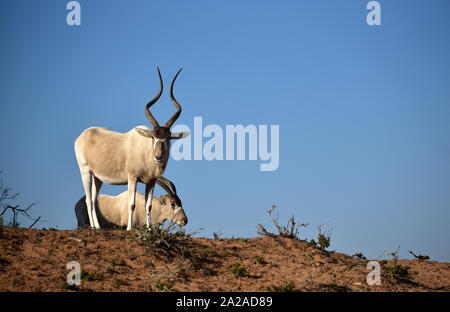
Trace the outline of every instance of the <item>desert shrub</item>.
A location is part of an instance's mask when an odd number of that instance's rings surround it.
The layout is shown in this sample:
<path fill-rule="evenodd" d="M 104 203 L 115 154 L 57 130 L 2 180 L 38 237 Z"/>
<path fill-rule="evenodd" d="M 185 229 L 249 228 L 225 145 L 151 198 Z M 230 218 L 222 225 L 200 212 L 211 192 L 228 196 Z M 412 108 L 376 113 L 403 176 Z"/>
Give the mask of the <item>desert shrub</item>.
<path fill-rule="evenodd" d="M 182 254 L 184 253 L 184 248 L 188 239 L 192 237 L 197 232 L 188 233 L 181 227 L 171 224 L 167 226 L 159 225 L 141 226 L 135 229 L 135 233 L 129 238 L 132 240 L 136 240 L 140 241 L 146 245 L 149 251 L 153 253 L 175 251 Z"/>
<path fill-rule="evenodd" d="M 117 261 L 113 259 L 110 263 L 109 263 L 112 268 L 116 267 L 117 266 L 124 266 L 125 264 L 123 260 L 118 261 L 120 262 L 115 262 Z"/>
<path fill-rule="evenodd" d="M 266 263 L 263 257 L 258 255 L 256 255 L 255 254 L 254 259 L 257 264 L 264 264 Z"/>
<path fill-rule="evenodd" d="M 296 223 L 293 214 L 289 219 L 286 226 L 280 226 L 278 219 L 278 213 L 275 219 L 272 214 L 275 209 L 276 209 L 276 205 L 272 205 L 271 209 L 266 211 L 277 229 L 278 233 L 279 234 L 275 234 L 268 231 L 263 225 L 259 224 L 257 226 L 258 231 L 257 233 L 262 236 L 277 237 L 281 237 L 293 239 L 300 240 L 299 235 L 299 227 L 305 227 L 309 225 L 309 223 L 302 223 L 298 224 Z"/>
<path fill-rule="evenodd" d="M 291 292 L 294 290 L 295 286 L 293 282 L 292 281 L 288 282 L 285 280 L 284 279 L 283 283 L 277 286 L 266 286 L 265 291 L 268 292 Z"/>
<path fill-rule="evenodd" d="M 403 266 L 400 264 L 396 264 L 391 267 L 385 267 L 385 269 L 388 273 L 389 272 L 398 278 L 408 278 L 410 274 L 410 267 L 404 266 Z"/>
<path fill-rule="evenodd" d="M 79 290 L 79 288 L 75 285 L 70 285 L 66 282 L 68 281 L 64 281 L 62 285 L 62 288 L 66 290 L 71 290 L 76 291 L 74 290 Z"/>
<path fill-rule="evenodd" d="M 248 272 L 247 271 L 244 267 L 240 267 L 239 264 L 235 263 L 234 263 L 231 268 L 231 271 L 236 278 L 239 277 L 244 277 L 248 276 Z"/>
<path fill-rule="evenodd" d="M 327 248 L 330 246 L 331 238 L 331 232 L 329 231 L 322 232 L 322 225 L 320 226 L 318 226 L 318 235 L 317 240 L 318 238 L 318 243 L 322 252 Z"/>
<path fill-rule="evenodd" d="M 128 283 L 120 279 L 115 279 L 115 283 L 116 287 L 125 286 L 129 285 L 128 284 Z"/>
<path fill-rule="evenodd" d="M 98 280 L 98 278 L 95 274 L 94 272 L 89 272 L 82 270 L 80 277 L 81 278 L 81 282 L 84 283 L 86 282 Z"/>
<path fill-rule="evenodd" d="M 356 253 L 351 257 L 355 257 L 358 258 L 362 260 L 367 260 L 367 258 L 362 254 L 364 253 L 359 252 L 361 253 Z"/>
<path fill-rule="evenodd" d="M 397 279 L 412 279 L 411 273 L 410 271 L 410 267 L 401 265 L 398 261 L 398 252 L 400 248 L 400 246 L 398 246 L 398 247 L 394 252 L 385 254 L 392 256 L 392 260 L 393 262 L 391 266 L 389 266 L 387 261 L 383 260 L 379 262 L 382 271 L 388 274 Z"/>
<path fill-rule="evenodd" d="M 188 273 L 186 268 L 180 268 L 176 271 L 177 277 L 187 280 L 185 279 L 188 279 Z"/>
<path fill-rule="evenodd" d="M 218 232 L 213 232 L 213 238 L 216 239 L 220 239 L 220 237 L 222 234 L 221 230 L 220 228 Z"/>
<path fill-rule="evenodd" d="M 213 257 L 224 257 L 228 255 L 226 249 L 221 249 L 209 247 L 207 247 L 203 249 L 203 253 L 208 256 Z"/>
<path fill-rule="evenodd" d="M 6 223 L 7 226 L 16 227 L 20 227 L 19 217 L 26 217 L 34 222 L 28 227 L 31 228 L 38 222 L 45 222 L 41 220 L 41 215 L 37 218 L 32 217 L 32 207 L 38 204 L 38 202 L 34 202 L 30 204 L 24 208 L 21 208 L 17 200 L 19 194 L 18 192 L 12 193 L 12 188 L 8 186 L 5 186 L 2 179 L 0 179 L 0 218 L 1 216 L 0 233 L 2 229 L 5 221 L 5 215 L 10 214 L 11 216 L 10 221 Z M 0 174 L 3 172 L 0 170 Z"/>
<path fill-rule="evenodd" d="M 413 252 L 411 251 L 407 251 L 411 254 L 417 259 L 421 261 L 430 260 L 430 257 L 426 255 L 420 255 L 422 254 L 417 255 Z"/>
<path fill-rule="evenodd" d="M 173 287 L 173 283 L 170 283 L 166 284 L 158 280 L 154 285 L 156 289 L 162 292 L 171 292 L 174 290 L 170 289 Z"/>
<path fill-rule="evenodd" d="M 333 290 L 341 292 L 349 291 L 351 289 L 347 286 L 343 286 L 339 285 L 335 282 L 331 282 L 331 283 L 324 285 L 326 287 Z"/>
<path fill-rule="evenodd" d="M 93 272 L 89 272 L 82 270 L 81 274 L 80 275 L 81 283 L 84 284 L 87 282 L 98 280 L 101 279 Z M 69 285 L 65 280 L 62 285 L 63 290 L 82 291 L 92 291 L 91 289 L 82 287 L 82 288 L 74 284 L 75 285 Z"/>
<path fill-rule="evenodd" d="M 333 273 L 331 273 L 332 278 L 332 282 L 331 282 L 327 284 L 320 283 L 320 286 L 323 287 L 327 288 L 334 291 L 343 292 L 348 291 L 351 289 L 347 286 L 343 285 L 338 285 L 337 281 L 336 280 L 336 275 L 333 271 Z"/>

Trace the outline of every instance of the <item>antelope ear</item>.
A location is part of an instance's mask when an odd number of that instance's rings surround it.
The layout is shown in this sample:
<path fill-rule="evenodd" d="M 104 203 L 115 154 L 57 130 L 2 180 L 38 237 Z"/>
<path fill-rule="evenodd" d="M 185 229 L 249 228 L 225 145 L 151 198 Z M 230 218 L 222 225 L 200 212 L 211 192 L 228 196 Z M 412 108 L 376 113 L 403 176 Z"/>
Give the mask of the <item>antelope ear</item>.
<path fill-rule="evenodd" d="M 171 133 L 171 138 L 169 139 L 180 139 L 188 137 L 190 134 L 190 132 L 180 132 L 176 133 Z"/>
<path fill-rule="evenodd" d="M 137 132 L 141 135 L 147 137 L 151 137 L 149 138 L 153 137 L 153 132 L 147 129 L 141 128 L 137 128 L 137 127 L 135 128 L 136 132 Z"/>
<path fill-rule="evenodd" d="M 166 201 L 164 197 L 162 197 L 160 198 L 160 202 L 162 205 L 166 205 Z"/>

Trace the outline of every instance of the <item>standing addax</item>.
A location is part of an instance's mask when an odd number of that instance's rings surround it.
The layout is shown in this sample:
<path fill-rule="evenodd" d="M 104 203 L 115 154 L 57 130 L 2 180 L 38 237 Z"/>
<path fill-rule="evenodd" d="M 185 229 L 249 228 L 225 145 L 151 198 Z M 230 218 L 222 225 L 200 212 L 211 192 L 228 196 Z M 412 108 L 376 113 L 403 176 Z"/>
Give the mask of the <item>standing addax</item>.
<path fill-rule="evenodd" d="M 103 183 L 115 185 L 128 185 L 128 221 L 127 230 L 131 230 L 136 198 L 136 187 L 138 181 L 145 184 L 145 195 L 146 225 L 150 226 L 150 214 L 154 187 L 156 179 L 164 173 L 169 158 L 170 144 L 171 139 L 179 139 L 189 136 L 190 132 L 171 133 L 170 129 L 181 113 L 181 107 L 173 95 L 173 85 L 181 69 L 176 74 L 171 84 L 170 91 L 170 97 L 177 110 L 169 120 L 161 127 L 151 113 L 150 108 L 160 97 L 163 91 L 163 81 L 158 67 L 158 73 L 160 81 L 160 92 L 145 107 L 146 115 L 153 127 L 153 130 L 145 126 L 138 126 L 125 133 L 114 132 L 106 128 L 92 127 L 85 130 L 75 141 L 75 152 L 81 175 L 86 197 L 86 204 L 91 227 L 100 228 L 95 209 L 95 204 L 98 193 Z"/>

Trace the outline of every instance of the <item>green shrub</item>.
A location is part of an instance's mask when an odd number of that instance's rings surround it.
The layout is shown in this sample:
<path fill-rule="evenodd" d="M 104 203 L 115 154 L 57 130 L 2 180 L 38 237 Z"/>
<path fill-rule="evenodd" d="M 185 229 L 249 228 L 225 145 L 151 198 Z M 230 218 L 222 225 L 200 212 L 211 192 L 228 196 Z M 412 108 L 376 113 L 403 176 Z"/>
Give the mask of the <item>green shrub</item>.
<path fill-rule="evenodd" d="M 319 231 L 317 239 L 318 239 L 318 243 L 322 252 L 327 248 L 330 246 L 331 238 L 331 234 L 329 231 L 323 232 L 322 231 L 322 226 L 318 226 L 318 231 Z"/>
<path fill-rule="evenodd" d="M 244 277 L 248 276 L 248 272 L 247 271 L 244 267 L 240 267 L 239 264 L 235 263 L 234 263 L 231 268 L 231 271 L 236 278 L 239 277 Z"/>
<path fill-rule="evenodd" d="M 94 272 L 88 272 L 83 270 L 81 273 L 80 278 L 81 278 L 81 282 L 84 283 L 86 282 L 98 280 L 98 277 L 96 276 Z"/>
<path fill-rule="evenodd" d="M 258 255 L 256 255 L 254 256 L 254 260 L 255 260 L 257 264 L 264 264 L 266 263 L 263 257 Z"/>

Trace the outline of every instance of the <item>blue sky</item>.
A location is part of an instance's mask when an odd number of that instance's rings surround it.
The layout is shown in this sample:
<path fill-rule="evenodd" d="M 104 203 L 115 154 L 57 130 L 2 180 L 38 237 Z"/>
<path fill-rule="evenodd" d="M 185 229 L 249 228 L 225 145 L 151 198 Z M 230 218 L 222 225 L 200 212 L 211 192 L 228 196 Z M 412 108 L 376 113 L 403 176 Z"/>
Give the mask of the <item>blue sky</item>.
<path fill-rule="evenodd" d="M 260 172 L 259 161 L 170 161 L 164 175 L 175 182 L 189 218 L 189 229 L 205 228 L 199 235 L 207 236 L 220 229 L 225 237 L 254 237 L 258 222 L 271 226 L 265 210 L 276 204 L 283 222 L 293 213 L 298 221 L 311 223 L 300 236 L 310 239 L 317 235 L 317 226 L 323 224 L 333 232 L 331 249 L 352 254 L 361 251 L 370 258 L 376 258 L 400 245 L 400 257 L 410 258 L 407 250 L 429 255 L 434 260 L 450 261 L 450 87 L 450 25 L 448 1 L 381 1 L 382 26 L 367 26 L 367 1 L 131 1 L 81 1 L 81 26 L 67 26 L 67 1 L 15 1 L 0 2 L 1 61 L 0 72 L 0 126 L 1 138 L 0 165 L 3 181 L 19 192 L 22 205 L 37 200 L 41 203 L 33 211 L 48 221 L 40 226 L 73 229 L 76 223 L 73 206 L 84 193 L 73 149 L 74 139 L 89 126 L 102 126 L 124 133 L 137 125 L 149 125 L 143 106 L 159 91 L 156 65 L 160 67 L 167 90 L 152 111 L 158 120 L 167 120 L 174 111 L 167 92 L 170 81 L 179 68 L 184 67 L 175 85 L 175 94 L 184 109 L 177 123 L 193 127 L 194 116 L 202 116 L 204 125 L 251 124 L 280 126 L 280 166 L 275 172 Z M 100 192 L 110 194 L 121 193 L 126 187 L 104 185 Z"/>

